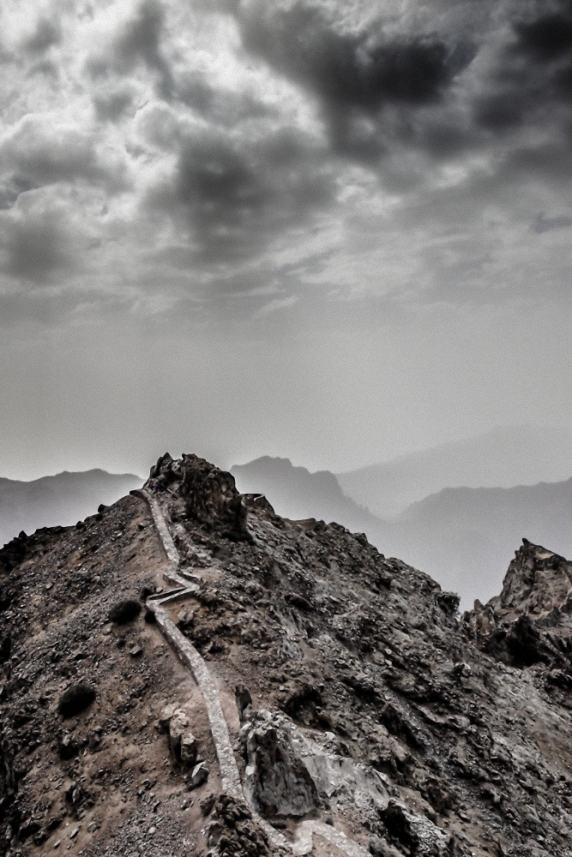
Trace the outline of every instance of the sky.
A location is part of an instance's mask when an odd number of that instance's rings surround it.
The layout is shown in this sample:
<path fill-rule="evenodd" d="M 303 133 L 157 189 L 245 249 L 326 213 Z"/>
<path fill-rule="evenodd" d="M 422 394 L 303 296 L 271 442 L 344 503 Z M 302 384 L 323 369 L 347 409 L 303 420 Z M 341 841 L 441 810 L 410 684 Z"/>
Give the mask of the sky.
<path fill-rule="evenodd" d="M 197 452 L 226 468 L 264 454 L 285 456 L 312 469 L 345 470 L 505 425 L 568 426 L 572 419 L 570 308 L 572 213 L 572 1 L 552 0 L 208 0 L 3 0 L 0 10 L 0 369 L 1 422 L 0 475 L 20 479 L 95 466 L 144 474 L 159 453 Z"/>

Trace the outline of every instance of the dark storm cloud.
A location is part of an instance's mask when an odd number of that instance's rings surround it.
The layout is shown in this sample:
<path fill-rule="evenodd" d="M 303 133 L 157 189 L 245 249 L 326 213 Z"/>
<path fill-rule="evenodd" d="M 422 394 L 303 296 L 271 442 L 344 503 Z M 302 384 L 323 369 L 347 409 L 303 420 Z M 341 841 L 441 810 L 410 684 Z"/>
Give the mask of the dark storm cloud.
<path fill-rule="evenodd" d="M 211 112 L 216 100 L 216 94 L 200 74 L 194 73 L 186 75 L 178 84 L 177 98 L 185 104 L 200 113 L 205 114 Z"/>
<path fill-rule="evenodd" d="M 13 189 L 8 187 L 2 187 L 0 190 L 0 210 L 5 210 L 11 208 L 17 199 L 19 194 Z"/>
<path fill-rule="evenodd" d="M 495 173 L 506 183 L 535 175 L 548 179 L 570 172 L 570 139 L 572 135 L 572 2 L 565 0 L 505 8 L 509 19 L 501 38 L 489 39 L 492 19 L 473 32 L 468 28 L 416 31 L 405 22 L 390 29 L 382 22 L 351 31 L 342 28 L 340 9 L 330 5 L 328 12 L 307 0 L 283 6 L 259 3 L 238 4 L 235 11 L 245 49 L 317 98 L 328 126 L 330 150 L 378 170 L 391 189 L 410 190 L 426 182 L 427 163 L 419 160 L 400 167 L 409 152 L 437 163 L 480 152 L 487 156 L 503 146 L 502 156 L 496 159 Z"/>
<path fill-rule="evenodd" d="M 569 135 L 572 127 L 569 109 L 572 96 L 572 3 L 568 0 L 559 0 L 548 14 L 539 6 L 540 11 L 535 18 L 529 11 L 528 18 L 514 21 L 512 25 L 512 36 L 500 51 L 488 83 L 488 90 L 477 97 L 473 107 L 473 116 L 476 127 L 503 136 L 521 128 L 550 127 Z"/>
<path fill-rule="evenodd" d="M 369 24 L 354 17 L 349 30 L 347 4 L 312 0 L 231 3 L 234 20 L 209 12 L 203 20 L 168 0 L 136 0 L 126 13 L 119 3 L 101 27 L 84 36 L 78 64 L 92 73 L 83 79 L 94 113 L 61 110 L 62 121 L 51 127 L 52 81 L 46 82 L 46 114 L 28 110 L 0 142 L 0 209 L 14 207 L 21 188 L 47 188 L 72 209 L 74 192 L 85 193 L 94 215 L 88 231 L 115 252 L 119 241 L 109 241 L 108 224 L 134 218 L 125 228 L 126 256 L 159 224 L 155 255 L 176 284 L 188 273 L 193 289 L 222 277 L 224 269 L 243 271 L 260 255 L 272 289 L 279 283 L 281 262 L 300 242 L 307 242 L 302 255 L 320 246 L 311 229 L 323 229 L 323 240 L 364 247 L 364 257 L 401 256 L 406 242 L 393 228 L 399 217 L 416 231 L 420 248 L 431 231 L 472 228 L 485 204 L 499 200 L 510 208 L 523 185 L 555 188 L 570 171 L 568 94 L 572 93 L 572 74 L 566 22 L 572 19 L 572 3 L 526 4 L 526 10 L 503 0 L 498 20 L 489 4 L 479 4 L 479 26 L 471 29 L 454 11 L 434 5 L 435 17 L 413 14 L 414 3 L 406 4 L 391 18 L 371 3 Z M 539 210 L 567 211 L 566 201 L 539 197 L 517 215 L 533 244 L 538 240 L 528 232 Z M 58 34 L 41 21 L 34 36 L 37 56 L 26 58 L 29 65 L 40 62 Z M 353 289 L 349 268 L 326 256 L 332 280 Z M 458 279 L 485 277 L 485 268 L 452 267 L 443 289 Z M 457 189 L 454 216 L 440 188 Z M 36 204 L 20 201 L 12 215 L 23 218 Z M 371 215 L 373 224 L 369 238 L 355 224 Z M 327 278 L 327 271 L 304 269 L 299 278 Z M 387 194 L 395 197 L 393 223 L 386 218 Z M 364 260 L 358 275 L 370 283 L 375 279 Z M 72 51 L 54 51 L 48 58 L 61 64 Z M 11 271 L 23 270 L 12 251 Z M 77 206 L 69 220 L 79 221 L 84 214 Z M 280 254 L 275 268 L 267 261 L 274 251 Z M 444 262 L 436 256 L 430 263 L 442 271 Z M 127 194 L 116 195 L 131 175 Z M 532 231 L 547 231 L 545 218 Z M 70 78 L 62 72 L 60 86 Z"/>
<path fill-rule="evenodd" d="M 534 232 L 538 234 L 557 229 L 570 228 L 572 225 L 572 217 L 565 215 L 560 215 L 552 217 L 546 217 L 544 213 L 540 213 L 535 220 L 531 228 Z"/>
<path fill-rule="evenodd" d="M 0 186 L 0 210 L 6 210 L 12 208 L 20 194 L 33 189 L 35 185 L 21 176 L 13 175 L 9 177 L 6 177 Z"/>
<path fill-rule="evenodd" d="M 115 64 L 117 69 L 124 73 L 134 68 L 138 63 L 142 63 L 149 69 L 158 73 L 159 81 L 159 90 L 163 98 L 168 98 L 172 95 L 173 83 L 169 68 L 161 49 L 161 39 L 165 16 L 165 12 L 163 6 L 155 0 L 143 0 L 136 15 L 126 26 L 123 32 L 116 41 L 114 46 Z"/>
<path fill-rule="evenodd" d="M 507 131 L 521 125 L 525 117 L 527 105 L 522 93 L 510 91 L 485 96 L 475 102 L 474 117 L 477 125 L 486 130 L 496 133 Z"/>
<path fill-rule="evenodd" d="M 257 7 L 255 13 L 240 18 L 245 47 L 314 89 L 328 104 L 374 111 L 388 101 L 398 101 L 418 105 L 435 101 L 459 70 L 458 56 L 454 56 L 447 46 L 436 37 L 384 39 L 382 31 L 374 41 L 367 33 L 356 35 L 337 32 L 318 9 L 300 3 L 273 16 L 261 14 Z"/>
<path fill-rule="evenodd" d="M 559 102 L 570 104 L 572 97 L 572 2 L 561 2 L 559 13 L 543 16 L 534 21 L 519 25 L 515 28 L 518 39 L 515 52 L 525 58 L 526 62 L 533 65 L 535 77 L 542 82 L 542 96 L 555 104 Z M 535 92 L 534 82 L 530 82 L 530 89 Z"/>
<path fill-rule="evenodd" d="M 238 226 L 268 203 L 268 190 L 265 186 L 264 177 L 257 174 L 254 168 L 243 155 L 230 146 L 226 140 L 212 138 L 203 140 L 191 141 L 186 144 L 179 158 L 177 181 L 177 196 L 182 203 L 194 210 L 197 222 L 208 228 L 216 224 L 225 227 Z"/>
<path fill-rule="evenodd" d="M 26 189 L 35 188 L 61 182 L 71 182 L 80 179 L 94 185 L 103 186 L 112 192 L 124 186 L 122 177 L 116 169 L 110 169 L 100 161 L 94 145 L 93 135 L 71 127 L 50 128 L 38 117 L 31 116 L 24 118 L 0 146 L 0 169 L 3 174 L 12 176 L 11 183 Z"/>
<path fill-rule="evenodd" d="M 213 88 L 198 72 L 189 74 L 181 75 L 176 82 L 176 98 L 185 105 L 219 127 L 233 128 L 242 122 L 260 118 L 279 118 L 279 110 L 266 104 L 248 92 L 241 93 L 231 92 Z"/>
<path fill-rule="evenodd" d="M 43 54 L 52 46 L 60 43 L 61 39 L 61 28 L 59 22 L 45 18 L 39 18 L 34 34 L 24 42 L 24 49 L 33 54 Z"/>
<path fill-rule="evenodd" d="M 382 107 L 392 104 L 411 109 L 437 104 L 454 79 L 474 58 L 476 50 L 468 40 L 450 45 L 434 34 L 386 36 L 380 25 L 375 32 L 349 33 L 341 32 L 314 6 L 298 3 L 288 9 L 265 11 L 259 4 L 238 14 L 244 46 L 250 52 L 257 55 L 319 97 L 330 124 L 332 146 L 337 150 L 365 159 L 374 157 L 384 149 L 379 127 L 367 129 L 360 116 L 380 123 Z"/>
<path fill-rule="evenodd" d="M 556 60 L 572 51 L 572 2 L 563 2 L 559 11 L 553 14 L 544 14 L 532 22 L 518 23 L 515 28 L 519 41 L 516 49 L 542 63 L 547 63 Z"/>
<path fill-rule="evenodd" d="M 184 139 L 180 148 L 172 184 L 156 191 L 151 200 L 153 206 L 167 208 L 175 217 L 182 218 L 192 230 L 202 260 L 220 262 L 249 257 L 262 251 L 269 240 L 283 229 L 303 223 L 315 208 L 319 208 L 331 199 L 332 189 L 329 175 L 321 163 L 322 152 L 311 149 L 304 139 L 291 131 L 278 130 L 261 139 L 238 143 L 218 130 L 213 129 L 195 137 Z"/>

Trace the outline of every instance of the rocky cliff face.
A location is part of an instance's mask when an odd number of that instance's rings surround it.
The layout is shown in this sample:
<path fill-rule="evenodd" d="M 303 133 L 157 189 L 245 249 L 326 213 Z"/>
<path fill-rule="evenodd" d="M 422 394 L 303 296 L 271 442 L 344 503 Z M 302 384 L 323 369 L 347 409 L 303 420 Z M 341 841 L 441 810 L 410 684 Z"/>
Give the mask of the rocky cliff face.
<path fill-rule="evenodd" d="M 12 856 L 51 853 L 169 857 L 184 855 L 408 855 L 571 856 L 572 815 L 571 564 L 541 548 L 525 543 L 510 566 L 501 596 L 459 618 L 457 599 L 420 571 L 384 557 L 360 535 L 318 520 L 290 521 L 278 517 L 262 495 L 239 495 L 232 476 L 191 455 L 177 461 L 166 455 L 154 467 L 146 487 L 73 528 L 45 530 L 10 543 L 0 552 L 2 684 L 0 688 L 0 852 Z"/>

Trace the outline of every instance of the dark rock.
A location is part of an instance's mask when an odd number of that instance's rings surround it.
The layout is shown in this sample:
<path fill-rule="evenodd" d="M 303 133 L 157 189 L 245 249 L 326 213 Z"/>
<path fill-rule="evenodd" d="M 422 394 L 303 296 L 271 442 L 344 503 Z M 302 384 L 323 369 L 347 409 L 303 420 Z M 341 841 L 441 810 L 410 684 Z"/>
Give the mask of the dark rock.
<path fill-rule="evenodd" d="M 411 819 L 402 806 L 391 799 L 386 809 L 381 812 L 381 817 L 390 836 L 397 840 L 405 848 L 415 853 L 419 845 L 419 838 L 411 822 Z"/>
<path fill-rule="evenodd" d="M 372 836 L 368 839 L 367 848 L 370 854 L 374 857 L 402 857 L 402 853 L 384 840 L 377 836 Z"/>
<path fill-rule="evenodd" d="M 73 684 L 61 695 L 58 704 L 58 712 L 65 718 L 79 714 L 91 705 L 95 699 L 96 695 L 95 689 L 90 686 L 83 683 Z"/>
<path fill-rule="evenodd" d="M 304 816 L 315 809 L 317 802 L 316 788 L 307 770 L 298 757 L 293 747 L 290 735 L 271 719 L 261 718 L 248 734 L 246 742 L 246 749 L 249 766 L 252 772 L 250 786 L 262 811 L 270 817 L 279 816 Z"/>
<path fill-rule="evenodd" d="M 311 603 L 307 599 L 300 595 L 295 593 L 290 593 L 286 595 L 286 600 L 295 607 L 299 609 L 307 612 L 313 610 Z"/>
<path fill-rule="evenodd" d="M 541 636 L 530 616 L 522 613 L 510 628 L 504 639 L 507 650 L 511 657 L 514 664 L 518 666 L 529 666 L 546 659 L 542 652 Z"/>
<path fill-rule="evenodd" d="M 204 817 L 208 816 L 211 812 L 217 799 L 217 795 L 214 793 L 204 799 L 200 804 L 201 813 Z"/>
<path fill-rule="evenodd" d="M 231 474 L 219 470 L 204 460 L 192 455 L 184 455 L 181 467 L 181 495 L 185 498 L 187 516 L 210 528 L 221 529 L 224 535 L 233 539 L 249 539 L 247 527 L 247 510 L 236 487 L 234 478 Z"/>
<path fill-rule="evenodd" d="M 155 613 L 152 609 L 146 608 L 144 614 L 144 620 L 146 624 L 156 624 L 156 617 Z"/>
<path fill-rule="evenodd" d="M 187 780 L 188 788 L 191 790 L 198 788 L 206 782 L 209 776 L 209 769 L 205 762 L 201 762 L 196 764 Z"/>
<path fill-rule="evenodd" d="M 78 743 L 73 736 L 65 733 L 58 743 L 58 750 L 60 757 L 64 760 L 68 760 L 78 755 L 80 747 Z"/>
<path fill-rule="evenodd" d="M 243 720 L 245 712 L 250 705 L 252 705 L 252 698 L 249 689 L 244 685 L 241 684 L 236 686 L 235 691 L 235 697 L 240 719 Z"/>
<path fill-rule="evenodd" d="M 453 619 L 456 615 L 458 611 L 460 602 L 460 598 L 458 594 L 451 592 L 439 592 L 435 594 L 435 599 L 438 605 L 448 618 Z"/>
<path fill-rule="evenodd" d="M 486 652 L 514 666 L 527 669 L 539 663 L 554 669 L 566 668 L 570 662 L 572 630 L 572 616 L 568 608 L 572 591 L 572 564 L 556 554 L 523 538 L 523 544 L 516 554 L 508 569 L 500 596 L 493 598 L 485 606 L 476 601 L 475 608 L 463 617 L 464 626 Z"/>
<path fill-rule="evenodd" d="M 316 706 L 322 705 L 322 697 L 320 691 L 314 686 L 306 682 L 301 682 L 289 687 L 285 698 L 282 704 L 283 711 L 293 718 L 300 721 L 305 722 L 309 725 L 316 715 Z"/>
<path fill-rule="evenodd" d="M 10 658 L 12 649 L 12 641 L 9 633 L 1 638 L 0 645 L 0 664 L 6 662 Z"/>
<path fill-rule="evenodd" d="M 228 795 L 221 795 L 216 802 L 208 829 L 207 840 L 209 847 L 217 847 L 220 857 L 228 857 L 235 854 L 253 855 L 251 857 L 280 857 L 277 851 L 271 849 L 267 834 L 253 818 L 251 811 L 244 803 Z"/>

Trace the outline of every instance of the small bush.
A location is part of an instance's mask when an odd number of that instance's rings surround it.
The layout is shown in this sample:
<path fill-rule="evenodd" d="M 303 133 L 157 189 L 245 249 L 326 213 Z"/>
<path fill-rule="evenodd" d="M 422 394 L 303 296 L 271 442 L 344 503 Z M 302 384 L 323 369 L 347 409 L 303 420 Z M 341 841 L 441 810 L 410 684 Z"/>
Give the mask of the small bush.
<path fill-rule="evenodd" d="M 156 615 L 154 611 L 149 608 L 146 608 L 144 616 L 144 619 L 147 624 L 155 624 L 156 622 Z"/>
<path fill-rule="evenodd" d="M 108 615 L 109 620 L 117 624 L 125 624 L 136 618 L 140 613 L 142 608 L 139 601 L 132 599 L 126 599 L 116 602 L 110 609 Z"/>
<path fill-rule="evenodd" d="M 63 693 L 59 700 L 58 707 L 59 713 L 64 717 L 68 717 L 76 715 L 88 708 L 94 700 L 96 696 L 95 690 L 88 685 L 80 683 L 72 685 Z"/>

